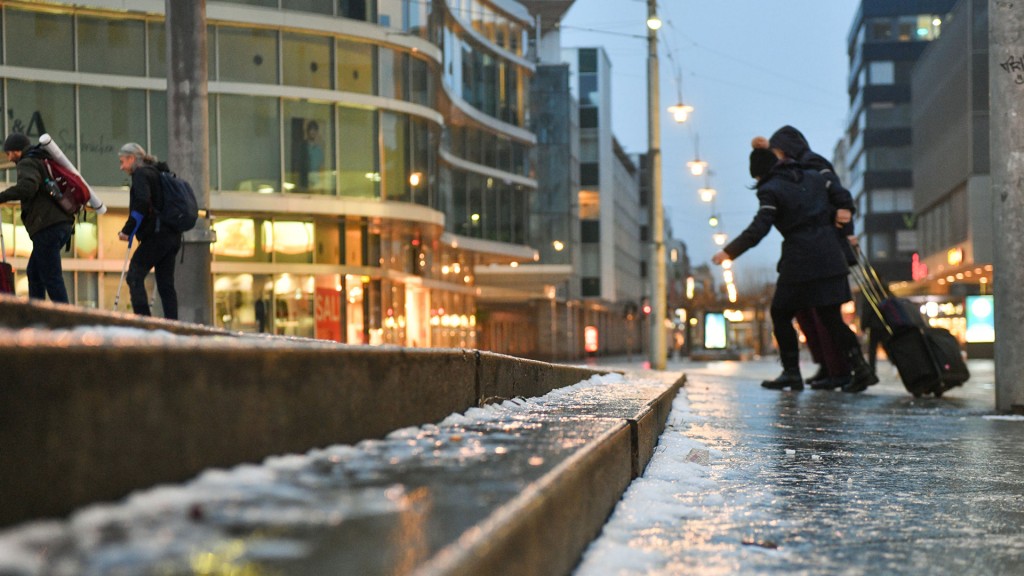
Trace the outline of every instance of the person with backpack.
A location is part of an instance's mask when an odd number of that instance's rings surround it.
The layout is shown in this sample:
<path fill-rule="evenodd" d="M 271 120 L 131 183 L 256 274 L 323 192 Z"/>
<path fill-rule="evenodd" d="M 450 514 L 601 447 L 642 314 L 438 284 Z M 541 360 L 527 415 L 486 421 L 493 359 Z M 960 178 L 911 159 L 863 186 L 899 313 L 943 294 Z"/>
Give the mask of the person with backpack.
<path fill-rule="evenodd" d="M 21 218 L 34 245 L 26 268 L 30 298 L 43 300 L 48 296 L 52 302 L 70 303 L 63 275 L 60 250 L 69 244 L 73 231 L 74 217 L 65 213 L 47 191 L 45 184 L 47 174 L 43 159 L 46 153 L 32 146 L 28 137 L 20 133 L 12 133 L 4 140 L 3 147 L 7 160 L 16 163 L 17 183 L 0 193 L 0 203 L 18 200 L 21 206 Z"/>
<path fill-rule="evenodd" d="M 130 242 L 133 237 L 138 239 L 139 245 L 131 259 L 126 278 L 133 310 L 138 315 L 151 316 L 145 284 L 146 277 L 154 268 L 157 287 L 166 319 L 178 319 L 177 295 L 174 283 L 175 258 L 181 246 L 182 232 L 161 225 L 159 214 L 164 207 L 165 196 L 162 184 L 161 172 L 170 172 L 167 164 L 148 154 L 142 146 L 132 141 L 121 146 L 118 154 L 121 170 L 131 176 L 129 216 L 118 236 L 120 240 Z"/>

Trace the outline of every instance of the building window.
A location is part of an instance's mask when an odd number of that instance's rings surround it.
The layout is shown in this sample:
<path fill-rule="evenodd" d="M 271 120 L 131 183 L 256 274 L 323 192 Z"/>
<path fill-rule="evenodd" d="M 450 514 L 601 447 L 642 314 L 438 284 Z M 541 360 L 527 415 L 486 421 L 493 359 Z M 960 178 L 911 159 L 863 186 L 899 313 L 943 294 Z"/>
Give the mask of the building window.
<path fill-rule="evenodd" d="M 866 21 L 866 27 L 868 31 L 868 35 L 867 39 L 870 41 L 888 41 L 892 39 L 892 32 L 893 24 L 891 18 L 874 18 Z"/>
<path fill-rule="evenodd" d="M 333 176 L 335 172 L 334 135 L 333 108 L 329 105 L 298 101 L 285 100 L 284 104 L 285 154 L 285 176 L 284 191 L 288 192 L 322 194 L 335 194 L 335 183 Z"/>
<path fill-rule="evenodd" d="M 380 48 L 378 52 L 378 69 L 379 73 L 378 88 L 380 96 L 404 100 L 408 99 L 406 78 L 407 74 L 408 56 L 395 50 Z"/>
<path fill-rule="evenodd" d="M 278 84 L 278 37 L 276 31 L 270 30 L 221 27 L 218 32 L 219 78 L 224 81 L 249 82 L 264 84 Z"/>
<path fill-rule="evenodd" d="M 373 4 L 374 0 L 339 0 L 339 15 L 351 19 L 365 21 L 370 21 L 375 19 L 373 12 Z"/>
<path fill-rule="evenodd" d="M 598 112 L 597 108 L 579 108 L 579 120 L 580 128 L 598 128 Z"/>
<path fill-rule="evenodd" d="M 918 250 L 917 234 L 915 230 L 900 230 L 896 232 L 896 248 L 897 252 L 906 254 L 914 252 Z"/>
<path fill-rule="evenodd" d="M 146 67 L 145 52 L 138 48 L 145 45 L 145 28 L 142 20 L 113 20 L 83 16 L 78 19 L 78 54 L 79 68 L 81 72 L 144 76 Z"/>
<path fill-rule="evenodd" d="M 318 13 L 320 14 L 333 15 L 333 10 L 334 0 L 282 0 L 282 9 Z"/>
<path fill-rule="evenodd" d="M 222 181 L 222 189 L 269 193 L 280 191 L 281 182 L 280 116 L 278 99 L 272 98 L 232 95 L 221 95 L 219 99 L 221 120 L 221 140 L 223 144 L 220 148 Z"/>
<path fill-rule="evenodd" d="M 408 178 L 409 174 L 408 141 L 408 121 L 406 116 L 390 112 L 383 112 L 381 129 L 383 146 L 383 170 L 384 198 L 393 201 L 409 201 L 409 189 Z"/>
<path fill-rule="evenodd" d="M 339 119 L 340 137 L 338 143 L 338 176 L 341 196 L 372 198 L 378 197 L 381 177 L 377 167 L 377 113 L 369 110 L 341 107 L 339 111 Z"/>
<path fill-rule="evenodd" d="M 585 277 L 581 279 L 581 295 L 584 297 L 599 297 L 601 294 L 601 283 L 599 277 Z"/>
<path fill-rule="evenodd" d="M 44 133 L 52 133 L 57 143 L 72 162 L 77 164 L 76 113 L 74 86 L 39 82 L 30 82 L 8 79 L 7 106 L 5 113 L 10 131 L 23 133 L 36 139 Z M 116 157 L 111 160 L 116 164 Z M 123 179 L 117 180 L 119 185 Z"/>
<path fill-rule="evenodd" d="M 893 61 L 875 61 L 869 63 L 869 81 L 871 85 L 892 85 L 895 81 L 895 67 Z"/>
<path fill-rule="evenodd" d="M 332 50 L 333 38 L 286 33 L 282 37 L 283 55 L 283 84 L 314 88 L 329 89 L 333 87 L 332 77 L 333 73 Z"/>
<path fill-rule="evenodd" d="M 869 245 L 869 251 L 872 258 L 879 259 L 884 259 L 889 258 L 892 253 L 892 236 L 886 232 L 874 233 L 868 235 Z"/>
<path fill-rule="evenodd" d="M 600 243 L 600 223 L 596 220 L 581 220 L 581 242 L 586 243 Z"/>
<path fill-rule="evenodd" d="M 5 19 L 4 26 L 6 54 L 5 64 L 15 66 L 72 71 L 74 67 L 73 29 L 71 16 L 18 10 L 7 8 L 4 13 Z"/>
<path fill-rule="evenodd" d="M 580 165 L 580 184 L 583 186 L 600 186 L 599 168 L 599 164 L 595 162 L 582 162 Z"/>
<path fill-rule="evenodd" d="M 128 177 L 120 171 L 117 162 L 117 150 L 123 142 L 135 141 L 147 147 L 147 115 L 146 96 L 145 91 L 81 86 L 79 90 L 81 111 L 81 138 L 80 142 L 81 156 L 78 168 L 88 176 L 90 184 L 116 186 L 126 183 Z"/>
<path fill-rule="evenodd" d="M 338 40 L 336 45 L 338 80 L 338 90 L 363 94 L 374 94 L 376 89 L 376 79 L 375 75 L 376 65 L 375 58 L 376 50 L 373 45 L 343 40 Z"/>

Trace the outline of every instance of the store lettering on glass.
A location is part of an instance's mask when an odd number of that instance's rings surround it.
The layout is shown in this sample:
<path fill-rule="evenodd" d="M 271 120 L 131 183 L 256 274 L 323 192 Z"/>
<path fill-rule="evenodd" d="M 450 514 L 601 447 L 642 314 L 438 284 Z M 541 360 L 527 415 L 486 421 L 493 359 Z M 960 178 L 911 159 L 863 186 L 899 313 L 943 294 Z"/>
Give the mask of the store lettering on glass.
<path fill-rule="evenodd" d="M 7 114 L 10 121 L 10 132 L 21 133 L 27 136 L 37 138 L 42 135 L 48 133 L 41 112 L 37 110 L 32 113 L 27 123 L 21 118 L 16 118 L 13 110 L 8 110 Z M 62 128 L 59 132 L 51 135 L 60 147 L 64 150 L 74 150 L 73 130 L 69 128 Z"/>
<path fill-rule="evenodd" d="M 1024 55 L 1020 56 L 1014 56 L 1010 55 L 1005 62 L 999 63 L 1005 72 L 1014 75 L 1014 80 L 1016 84 L 1024 84 Z"/>
<path fill-rule="evenodd" d="M 29 120 L 27 126 L 22 118 L 15 118 L 14 110 L 8 110 L 8 116 L 10 120 L 11 132 L 24 134 L 30 136 L 38 137 L 46 133 L 45 126 L 40 111 L 34 111 Z"/>

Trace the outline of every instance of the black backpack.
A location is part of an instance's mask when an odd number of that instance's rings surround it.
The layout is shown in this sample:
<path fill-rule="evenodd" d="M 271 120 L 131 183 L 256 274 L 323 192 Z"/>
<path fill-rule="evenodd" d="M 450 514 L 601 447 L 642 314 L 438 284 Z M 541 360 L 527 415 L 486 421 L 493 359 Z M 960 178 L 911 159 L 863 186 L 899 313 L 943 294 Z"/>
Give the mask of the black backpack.
<path fill-rule="evenodd" d="M 178 177 L 174 173 L 167 171 L 159 171 L 160 180 L 163 198 L 163 205 L 158 211 L 157 230 L 164 226 L 176 232 L 183 233 L 194 228 L 198 218 L 198 204 L 192 188 L 188 182 Z"/>

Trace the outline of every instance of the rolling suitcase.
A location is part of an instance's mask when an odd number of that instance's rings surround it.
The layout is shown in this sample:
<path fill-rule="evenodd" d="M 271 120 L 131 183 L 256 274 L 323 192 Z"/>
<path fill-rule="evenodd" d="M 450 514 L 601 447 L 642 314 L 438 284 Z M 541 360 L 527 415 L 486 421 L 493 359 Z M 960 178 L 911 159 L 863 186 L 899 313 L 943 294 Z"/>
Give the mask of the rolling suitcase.
<path fill-rule="evenodd" d="M 2 230 L 2 224 L 0 224 L 0 293 L 5 294 L 15 294 L 13 266 L 6 261 L 6 250 Z"/>
<path fill-rule="evenodd" d="M 851 270 L 864 295 L 866 301 L 884 325 L 888 334 L 882 343 L 887 354 L 895 366 L 906 389 L 916 397 L 933 393 L 937 398 L 950 389 L 963 383 L 971 377 L 962 356 L 959 343 L 954 336 L 945 329 L 930 327 L 915 306 L 907 300 L 893 296 L 858 248 L 856 252 L 857 262 Z"/>

